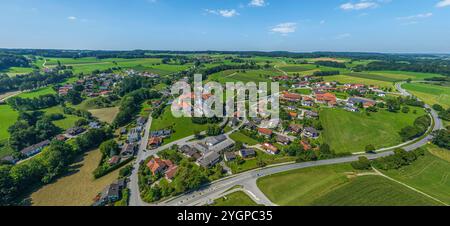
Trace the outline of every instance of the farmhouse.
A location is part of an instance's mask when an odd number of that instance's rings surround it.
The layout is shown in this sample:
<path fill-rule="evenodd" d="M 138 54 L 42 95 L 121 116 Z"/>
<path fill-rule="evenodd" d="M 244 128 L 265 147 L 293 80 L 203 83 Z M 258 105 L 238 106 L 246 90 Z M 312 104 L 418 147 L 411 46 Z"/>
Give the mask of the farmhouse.
<path fill-rule="evenodd" d="M 66 132 L 67 134 L 71 136 L 75 136 L 80 134 L 84 132 L 85 130 L 84 128 L 80 127 L 72 127 L 74 128 L 69 128 Z"/>
<path fill-rule="evenodd" d="M 37 144 L 35 144 L 26 148 L 23 149 L 19 152 L 23 155 L 27 157 L 30 157 L 37 154 L 42 151 L 42 149 L 50 144 L 50 142 L 48 139 Z"/>
<path fill-rule="evenodd" d="M 300 143 L 305 151 L 311 150 L 312 147 L 311 146 L 308 141 L 304 140 L 303 139 Z"/>
<path fill-rule="evenodd" d="M 118 164 L 120 161 L 120 156 L 114 155 L 116 156 L 112 156 L 108 161 L 109 165 L 112 166 Z"/>
<path fill-rule="evenodd" d="M 337 103 L 337 99 L 335 95 L 331 93 L 325 93 L 323 94 L 319 93 L 317 94 L 316 95 L 316 102 L 324 104 L 328 104 L 330 106 L 335 106 Z"/>
<path fill-rule="evenodd" d="M 153 175 L 155 175 L 159 173 L 164 173 L 173 168 L 177 166 L 173 164 L 172 161 L 168 160 L 163 160 L 159 158 L 153 158 L 147 163 L 147 167 L 149 168 Z"/>

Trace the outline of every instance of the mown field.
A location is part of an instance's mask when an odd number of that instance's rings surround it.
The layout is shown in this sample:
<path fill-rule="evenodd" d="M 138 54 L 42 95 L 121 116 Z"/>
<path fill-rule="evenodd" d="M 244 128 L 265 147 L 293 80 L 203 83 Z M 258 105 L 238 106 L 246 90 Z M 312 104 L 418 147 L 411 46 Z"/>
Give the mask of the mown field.
<path fill-rule="evenodd" d="M 433 146 L 429 146 L 425 156 L 414 162 L 410 165 L 404 167 L 399 170 L 395 170 L 383 171 L 383 173 L 391 177 L 417 189 L 437 199 L 450 205 L 450 151 Z"/>
<path fill-rule="evenodd" d="M 90 206 L 93 202 L 93 198 L 109 184 L 115 181 L 118 177 L 118 170 L 96 180 L 94 180 L 92 173 L 98 165 L 101 159 L 101 153 L 98 149 L 87 153 L 70 166 L 67 174 L 54 182 L 44 186 L 35 191 L 30 196 L 32 205 L 39 206 Z"/>
<path fill-rule="evenodd" d="M 252 146 L 258 144 L 258 141 L 254 140 L 253 138 L 249 137 L 244 134 L 240 132 L 236 132 L 232 134 L 231 133 L 230 138 L 237 142 L 242 142 L 244 144 L 248 144 L 246 145 Z"/>
<path fill-rule="evenodd" d="M 393 82 L 382 81 L 378 80 L 363 78 L 350 76 L 348 75 L 337 75 L 333 76 L 327 76 L 323 77 L 325 81 L 335 81 L 343 84 L 350 83 L 356 83 L 368 85 L 377 86 L 381 88 L 389 88 L 394 89 L 394 85 Z"/>
<path fill-rule="evenodd" d="M 338 153 L 349 152 L 364 152 L 366 145 L 372 144 L 378 149 L 380 148 L 394 146 L 403 143 L 399 133 L 401 129 L 409 125 L 413 125 L 413 123 L 416 118 L 425 114 L 423 110 L 419 108 L 411 108 L 410 113 L 393 113 L 383 110 L 376 113 L 371 113 L 370 117 L 363 113 L 355 113 L 346 111 L 342 109 L 323 109 L 320 113 L 320 120 L 324 129 L 322 133 L 323 141 L 329 144 L 333 150 Z M 417 110 L 417 114 L 413 114 L 413 109 Z"/>
<path fill-rule="evenodd" d="M 6 73 L 8 76 L 13 77 L 17 75 L 26 74 L 33 72 L 33 68 L 29 67 L 10 67 L 8 70 L 0 71 L 0 73 Z"/>
<path fill-rule="evenodd" d="M 337 165 L 332 165 L 301 169 L 282 173 L 264 177 L 257 181 L 258 186 L 266 195 L 271 201 L 279 205 L 288 206 L 307 206 L 311 205 L 326 206 L 363 206 L 386 205 L 394 206 L 411 205 L 439 205 L 436 202 L 420 194 L 401 185 L 384 178 L 367 174 L 358 175 L 349 164 L 341 164 Z"/>
<path fill-rule="evenodd" d="M 213 74 L 209 76 L 208 80 L 211 81 L 215 81 L 223 84 L 227 82 L 243 82 L 244 84 L 250 82 L 254 82 L 257 84 L 260 82 L 271 82 L 271 77 L 280 75 L 280 72 L 275 70 L 269 69 L 271 70 L 248 70 L 244 72 L 240 71 L 233 70 L 229 70 Z"/>
<path fill-rule="evenodd" d="M 24 98 L 35 98 L 43 95 L 52 94 L 56 94 L 52 87 L 45 87 L 43 88 L 37 89 L 29 92 L 25 92 L 18 95 L 17 96 L 17 97 Z"/>
<path fill-rule="evenodd" d="M 218 199 L 214 200 L 214 202 L 213 206 L 258 206 L 258 204 L 253 201 L 248 195 L 241 191 L 239 191 L 227 195 Z"/>
<path fill-rule="evenodd" d="M 153 119 L 152 123 L 151 130 L 152 131 L 163 129 L 167 129 L 171 126 L 173 133 L 170 138 L 164 139 L 164 144 L 170 143 L 177 140 L 193 135 L 196 131 L 201 132 L 206 130 L 209 124 L 201 125 L 192 123 L 191 118 L 184 118 L 186 117 L 179 118 L 175 118 L 172 114 L 170 107 L 168 107 L 160 117 L 156 119 Z"/>
<path fill-rule="evenodd" d="M 109 123 L 110 124 L 111 124 L 119 112 L 119 107 L 110 107 L 112 108 L 108 108 L 94 109 L 88 111 L 93 115 L 93 116 L 98 118 L 100 121 Z"/>
<path fill-rule="evenodd" d="M 4 140 L 9 138 L 8 128 L 15 123 L 19 114 L 18 113 L 18 112 L 13 110 L 9 105 L 0 105 L 0 141 Z"/>
<path fill-rule="evenodd" d="M 405 89 L 406 89 L 429 105 L 438 104 L 442 105 L 445 109 L 450 107 L 450 87 L 446 86 L 442 86 L 430 84 L 422 83 L 406 83 L 401 86 Z"/>
<path fill-rule="evenodd" d="M 80 119 L 80 117 L 72 115 L 68 115 L 63 113 L 63 108 L 59 106 L 55 106 L 57 107 L 48 108 L 41 111 L 44 111 L 46 115 L 56 113 L 62 114 L 66 117 L 65 118 L 61 120 L 53 121 L 54 124 L 64 130 L 66 130 L 74 126 L 76 121 Z"/>

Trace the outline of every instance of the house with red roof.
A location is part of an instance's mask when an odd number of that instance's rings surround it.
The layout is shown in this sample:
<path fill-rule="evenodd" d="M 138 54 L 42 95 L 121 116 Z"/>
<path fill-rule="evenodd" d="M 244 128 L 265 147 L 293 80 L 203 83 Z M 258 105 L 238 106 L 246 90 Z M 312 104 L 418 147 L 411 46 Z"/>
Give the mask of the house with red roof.
<path fill-rule="evenodd" d="M 284 92 L 281 97 L 282 100 L 292 102 L 296 102 L 301 101 L 302 97 L 300 94 L 291 93 L 287 92 Z"/>
<path fill-rule="evenodd" d="M 337 103 L 337 99 L 335 95 L 331 93 L 317 93 L 316 96 L 316 102 L 320 103 L 327 104 L 330 106 L 335 106 Z"/>
<path fill-rule="evenodd" d="M 270 137 L 272 136 L 273 132 L 272 130 L 265 128 L 258 128 L 258 133 L 263 136 Z"/>
<path fill-rule="evenodd" d="M 153 175 L 155 175 L 159 173 L 164 173 L 169 169 L 172 167 L 174 167 L 174 164 L 169 160 L 163 160 L 159 158 L 153 158 L 147 163 L 147 167 L 149 168 Z"/>

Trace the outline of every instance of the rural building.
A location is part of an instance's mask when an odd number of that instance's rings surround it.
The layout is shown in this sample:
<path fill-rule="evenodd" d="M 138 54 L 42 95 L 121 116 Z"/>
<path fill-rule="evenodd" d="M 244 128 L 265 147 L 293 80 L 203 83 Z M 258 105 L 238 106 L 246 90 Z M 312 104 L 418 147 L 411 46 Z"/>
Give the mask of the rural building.
<path fill-rule="evenodd" d="M 318 138 L 320 134 L 315 128 L 311 127 L 308 127 L 304 129 L 303 134 L 305 136 L 311 138 Z"/>
<path fill-rule="evenodd" d="M 273 133 L 273 131 L 269 129 L 265 128 L 258 128 L 258 132 L 260 136 L 261 135 L 267 137 L 271 137 Z"/>
<path fill-rule="evenodd" d="M 27 157 L 27 158 L 37 154 L 42 151 L 42 149 L 50 144 L 50 142 L 48 139 L 37 144 L 35 144 L 26 148 L 23 149 L 19 152 L 23 155 Z"/>
<path fill-rule="evenodd" d="M 80 134 L 84 132 L 85 130 L 84 128 L 80 127 L 72 127 L 74 128 L 70 128 L 65 132 L 71 136 L 75 136 Z"/>
<path fill-rule="evenodd" d="M 280 144 L 285 145 L 289 145 L 290 143 L 290 139 L 288 137 L 280 135 L 277 135 L 276 137 L 276 141 Z"/>
<path fill-rule="evenodd" d="M 162 138 L 158 137 L 152 137 L 150 138 L 149 138 L 147 146 L 148 149 L 154 149 L 159 147 L 162 143 Z"/>
<path fill-rule="evenodd" d="M 232 161 L 236 159 L 236 156 L 234 152 L 225 152 L 224 155 L 224 160 L 228 162 L 228 161 Z"/>
<path fill-rule="evenodd" d="M 269 143 L 263 143 L 262 146 L 263 149 L 270 154 L 275 155 L 279 153 L 279 152 L 278 148 Z"/>
<path fill-rule="evenodd" d="M 159 158 L 153 158 L 147 163 L 147 167 L 149 168 L 153 175 L 155 175 L 159 173 L 163 173 L 167 170 L 176 166 L 169 160 L 163 160 Z"/>
<path fill-rule="evenodd" d="M 213 151 L 204 155 L 204 156 L 197 160 L 197 164 L 203 167 L 208 168 L 213 166 L 217 164 L 220 160 L 220 155 L 217 153 Z"/>
<path fill-rule="evenodd" d="M 256 153 L 254 149 L 243 149 L 238 152 L 239 154 L 242 158 L 251 158 L 256 157 Z"/>

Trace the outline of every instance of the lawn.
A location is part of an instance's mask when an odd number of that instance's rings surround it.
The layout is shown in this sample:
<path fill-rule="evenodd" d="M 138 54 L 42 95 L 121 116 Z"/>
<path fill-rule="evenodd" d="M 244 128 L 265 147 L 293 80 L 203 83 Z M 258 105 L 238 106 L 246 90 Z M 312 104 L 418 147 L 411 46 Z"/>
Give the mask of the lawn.
<path fill-rule="evenodd" d="M 449 108 L 450 106 L 450 87 L 446 86 L 442 86 L 430 84 L 422 83 L 406 83 L 401 86 L 404 88 L 411 92 L 411 93 L 430 105 L 436 104 L 440 104 L 441 105 L 445 108 Z"/>
<path fill-rule="evenodd" d="M 8 70 L 0 71 L 0 73 L 6 73 L 8 76 L 13 77 L 17 75 L 26 74 L 33 72 L 33 68 L 23 67 L 10 67 Z"/>
<path fill-rule="evenodd" d="M 262 151 L 256 150 L 257 156 L 254 158 L 245 160 L 244 164 L 239 165 L 236 161 L 228 162 L 227 163 L 228 167 L 229 166 L 233 173 L 239 173 L 250 170 L 258 168 L 258 164 L 257 166 L 258 161 L 263 161 L 266 165 L 270 165 L 288 162 L 292 162 L 296 160 L 296 159 L 297 158 L 284 155 L 283 154 L 273 155 L 268 154 Z"/>
<path fill-rule="evenodd" d="M 309 95 L 313 92 L 312 91 L 311 89 L 301 88 L 303 89 L 295 89 L 294 92 L 304 95 Z"/>
<path fill-rule="evenodd" d="M 96 180 L 94 180 L 92 173 L 96 168 L 101 158 L 101 152 L 98 150 L 89 152 L 79 159 L 75 163 L 71 165 L 68 173 L 53 183 L 44 186 L 31 194 L 31 199 L 32 205 L 39 206 L 90 206 L 93 202 L 93 198 L 108 185 L 118 178 L 118 170 Z"/>
<path fill-rule="evenodd" d="M 173 133 L 170 138 L 165 139 L 164 142 L 165 144 L 193 135 L 197 131 L 199 132 L 207 130 L 208 124 L 202 125 L 192 123 L 191 118 L 175 118 L 172 114 L 171 109 L 169 106 L 160 117 L 161 118 L 153 119 L 152 123 L 151 130 L 152 131 L 163 129 L 168 129 L 166 128 L 172 127 Z"/>
<path fill-rule="evenodd" d="M 66 130 L 74 126 L 75 122 L 81 118 L 77 116 L 64 114 L 65 118 L 61 120 L 53 121 L 54 124 L 64 130 Z M 59 106 L 57 106 L 55 107 L 49 108 L 42 110 L 46 113 L 44 114 L 49 114 L 56 113 L 63 114 L 63 108 Z"/>
<path fill-rule="evenodd" d="M 323 140 L 330 145 L 332 149 L 338 153 L 349 152 L 364 152 L 365 146 L 370 144 L 374 145 L 377 149 L 387 147 L 394 146 L 403 142 L 399 134 L 398 134 L 401 129 L 409 125 L 413 125 L 414 120 L 418 117 L 426 113 L 420 108 L 412 108 L 409 114 L 401 113 L 393 113 L 383 110 L 376 113 L 371 113 L 370 117 L 363 113 L 355 113 L 346 111 L 342 109 L 323 109 L 320 113 L 320 120 L 325 130 L 322 132 Z M 413 109 L 417 109 L 417 114 L 413 114 Z"/>
<path fill-rule="evenodd" d="M 368 85 L 378 86 L 381 88 L 390 88 L 394 89 L 394 86 L 392 82 L 389 82 L 376 80 L 364 78 L 354 77 L 346 75 L 337 75 L 333 76 L 325 76 L 323 77 L 325 81 L 335 81 L 343 84 L 350 83 L 358 83 Z"/>
<path fill-rule="evenodd" d="M 29 92 L 25 92 L 18 95 L 17 96 L 17 97 L 24 98 L 36 98 L 43 95 L 52 94 L 56 94 L 52 87 L 45 87 L 43 88 L 37 89 Z"/>
<path fill-rule="evenodd" d="M 254 140 L 253 138 L 249 137 L 244 134 L 240 132 L 236 132 L 232 134 L 231 133 L 230 138 L 237 142 L 239 141 L 250 146 L 252 146 L 258 144 L 258 141 Z"/>
<path fill-rule="evenodd" d="M 412 163 L 411 165 L 403 167 L 398 170 L 383 171 L 383 173 L 410 186 L 415 188 L 450 205 L 450 155 L 450 151 L 433 146 L 429 146 L 428 149 L 431 152 L 426 152 L 425 156 Z"/>
<path fill-rule="evenodd" d="M 241 191 L 239 191 L 227 195 L 218 199 L 214 200 L 214 202 L 213 206 L 232 206 L 230 207 L 239 206 L 258 206 L 258 204 L 253 201 L 248 195 Z"/>
<path fill-rule="evenodd" d="M 434 201 L 408 188 L 379 176 L 358 176 L 357 174 L 349 164 L 339 164 L 301 169 L 277 174 L 264 177 L 257 181 L 258 186 L 272 202 L 285 206 L 306 206 L 315 205 L 324 206 L 328 205 L 337 206 L 362 206 L 385 205 L 438 205 Z"/>
<path fill-rule="evenodd" d="M 9 138 L 8 128 L 16 122 L 19 114 L 18 113 L 18 112 L 13 110 L 9 105 L 0 105 L 0 142 L 5 140 Z"/>
<path fill-rule="evenodd" d="M 119 107 L 112 107 L 110 108 L 106 108 L 89 110 L 89 111 L 93 116 L 98 118 L 101 121 L 106 122 L 110 124 L 112 123 L 116 116 L 119 112 Z"/>

